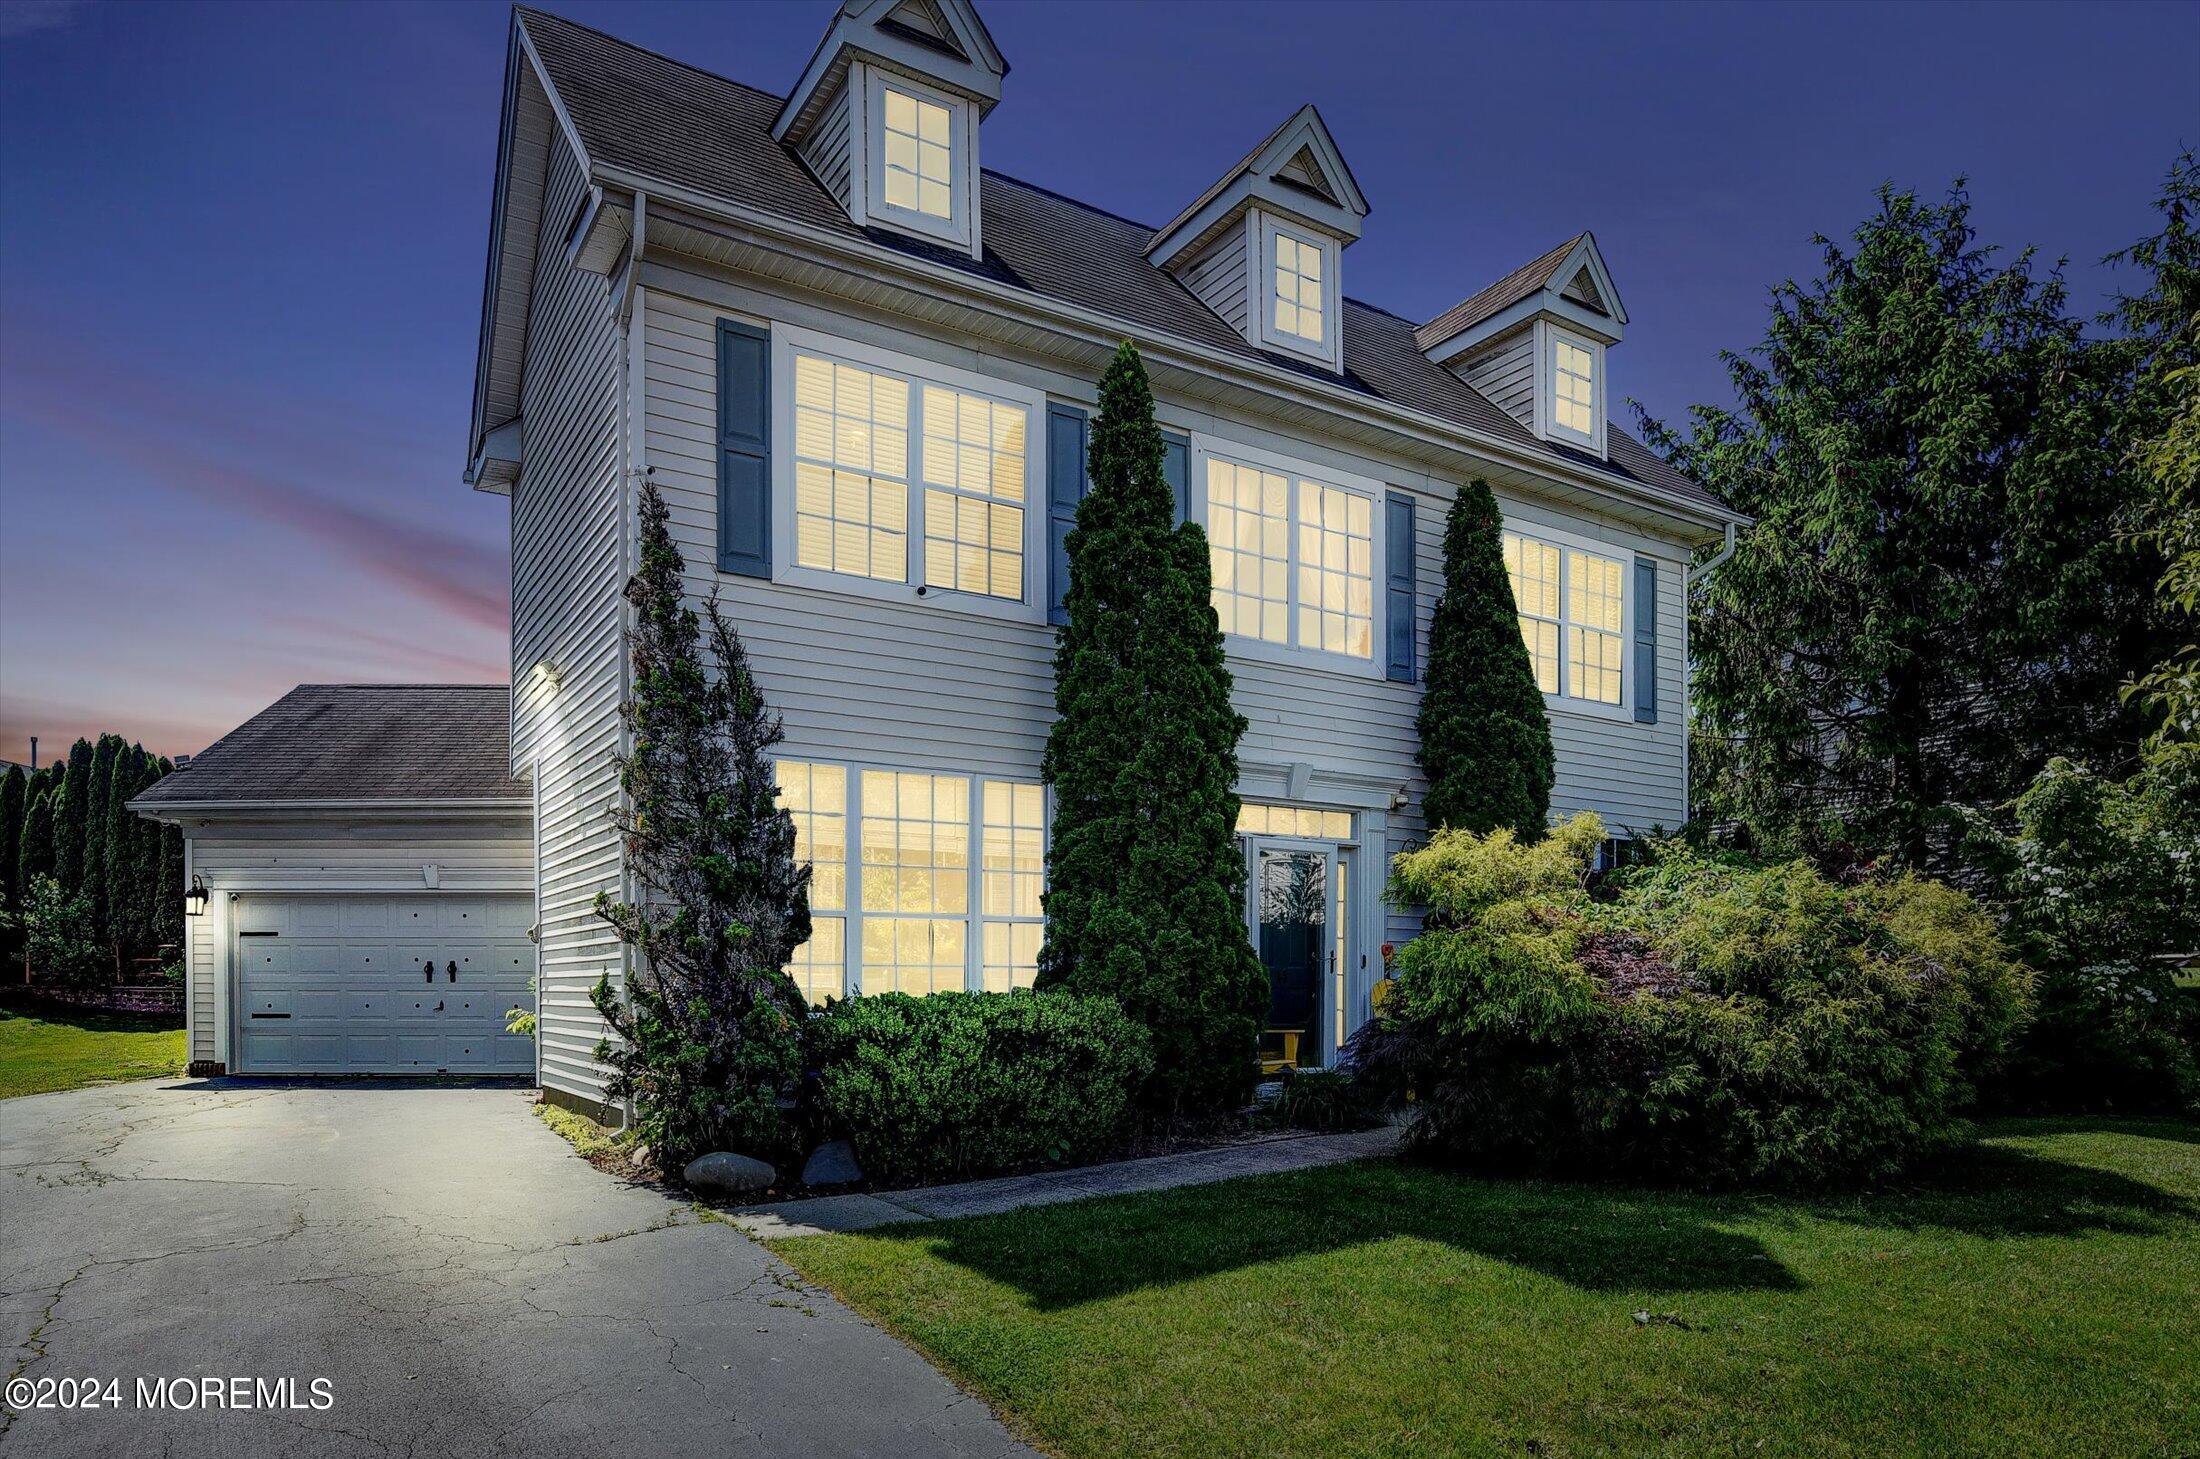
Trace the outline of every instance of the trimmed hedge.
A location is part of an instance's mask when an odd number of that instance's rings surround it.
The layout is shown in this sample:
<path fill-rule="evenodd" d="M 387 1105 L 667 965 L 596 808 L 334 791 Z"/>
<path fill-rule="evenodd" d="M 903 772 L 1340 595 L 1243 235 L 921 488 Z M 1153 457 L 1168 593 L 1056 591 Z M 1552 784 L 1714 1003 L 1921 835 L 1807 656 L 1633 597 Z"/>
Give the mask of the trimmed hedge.
<path fill-rule="evenodd" d="M 831 1133 L 851 1139 L 868 1179 L 890 1185 L 976 1177 L 1028 1165 L 1085 1161 L 1109 1153 L 1128 1133 L 1134 1093 L 1152 1074 L 1151 1038 L 1109 1001 L 1061 993 L 1019 990 L 1007 993 L 876 994 L 827 1004 L 808 1024 L 818 1114 Z"/>
<path fill-rule="evenodd" d="M 1616 876 L 1614 900 L 1594 903 L 1583 888 L 1602 826 L 1583 815 L 1527 847 L 1502 830 L 1487 837 L 1445 832 L 1396 863 L 1393 896 L 1429 908 L 1427 930 L 1399 955 L 1396 993 L 1352 1046 L 1363 1084 L 1415 1102 L 1414 1143 L 1434 1155 L 1544 1171 L 1711 1185 L 1818 1185 L 1886 1177 L 1959 1136 L 1976 1079 L 2004 1053 L 2026 1009 L 2031 975 L 2006 955 L 1989 916 L 1960 892 L 1915 877 L 1839 886 L 1801 862 L 1759 867 L 1666 850 L 1656 865 Z"/>

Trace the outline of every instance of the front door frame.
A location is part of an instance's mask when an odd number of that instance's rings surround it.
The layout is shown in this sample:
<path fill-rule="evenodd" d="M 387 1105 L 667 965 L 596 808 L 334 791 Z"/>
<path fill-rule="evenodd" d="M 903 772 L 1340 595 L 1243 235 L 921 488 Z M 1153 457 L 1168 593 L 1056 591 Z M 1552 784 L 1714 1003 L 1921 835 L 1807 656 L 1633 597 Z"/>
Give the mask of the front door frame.
<path fill-rule="evenodd" d="M 1324 973 L 1318 980 L 1314 1026 L 1311 1032 L 1316 1056 L 1310 1061 L 1301 1050 L 1300 1068 L 1330 1068 L 1339 1053 L 1338 1018 L 1349 1018 L 1351 1010 L 1351 982 L 1349 974 L 1360 939 L 1356 908 L 1351 904 L 1360 883 L 1361 843 L 1265 834 L 1240 834 L 1247 876 L 1243 910 L 1248 937 L 1258 957 L 1260 928 L 1260 855 L 1264 851 L 1319 854 L 1325 858 L 1325 929 L 1328 943 L 1323 950 Z"/>

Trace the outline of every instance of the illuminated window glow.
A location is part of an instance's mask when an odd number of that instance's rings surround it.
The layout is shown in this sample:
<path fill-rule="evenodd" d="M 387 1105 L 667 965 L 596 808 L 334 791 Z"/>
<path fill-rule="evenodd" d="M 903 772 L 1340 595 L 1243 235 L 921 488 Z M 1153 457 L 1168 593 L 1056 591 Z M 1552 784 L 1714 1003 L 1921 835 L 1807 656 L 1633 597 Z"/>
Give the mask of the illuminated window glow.
<path fill-rule="evenodd" d="M 1554 333 L 1551 337 L 1553 365 L 1552 420 L 1560 429 L 1587 438 L 1593 438 L 1595 433 L 1595 356 L 1593 351 Z"/>
<path fill-rule="evenodd" d="M 1272 286 L 1273 329 L 1317 345 L 1324 342 L 1323 248 L 1317 244 L 1303 241 L 1287 233 L 1279 232 L 1275 235 L 1275 256 Z"/>
<path fill-rule="evenodd" d="M 1503 550 L 1523 635 L 1541 692 L 1616 706 L 1622 702 L 1623 642 L 1625 579 L 1623 562 L 1574 548 L 1562 548 L 1512 533 L 1503 534 Z"/>
<path fill-rule="evenodd" d="M 1212 579 L 1211 600 L 1223 633 L 1370 660 L 1373 640 L 1372 502 L 1363 493 L 1211 456 L 1206 461 L 1207 521 Z"/>
<path fill-rule="evenodd" d="M 1016 600 L 1022 599 L 1027 410 L 934 385 L 924 390 L 925 578 L 927 585 Z"/>
<path fill-rule="evenodd" d="M 946 220 L 952 216 L 951 154 L 950 131 L 952 116 L 949 108 L 887 86 L 884 90 L 884 198 L 891 205 Z"/>
<path fill-rule="evenodd" d="M 1361 494 L 1303 479 L 1298 484 L 1298 640 L 1301 645 L 1364 658 L 1372 654 L 1372 567 L 1371 502 Z"/>
<path fill-rule="evenodd" d="M 1236 829 L 1238 835 L 1289 837 L 1308 840 L 1349 841 L 1353 836 L 1353 818 L 1350 812 L 1252 802 L 1243 802 Z"/>
<path fill-rule="evenodd" d="M 844 994 L 847 864 L 846 772 L 842 767 L 781 760 L 775 767 L 781 802 L 795 824 L 796 858 L 808 862 L 813 870 L 809 891 L 812 931 L 810 939 L 797 949 L 787 969 L 799 989 L 812 1004 Z"/>

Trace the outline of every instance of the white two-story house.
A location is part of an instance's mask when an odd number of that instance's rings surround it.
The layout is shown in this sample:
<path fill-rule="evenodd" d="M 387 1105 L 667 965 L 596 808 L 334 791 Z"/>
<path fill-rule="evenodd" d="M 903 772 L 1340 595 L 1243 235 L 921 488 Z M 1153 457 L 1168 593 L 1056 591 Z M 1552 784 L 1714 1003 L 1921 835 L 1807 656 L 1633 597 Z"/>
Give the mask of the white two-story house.
<path fill-rule="evenodd" d="M 1218 612 L 1241 713 L 1248 930 L 1278 983 L 1270 1055 L 1323 1062 L 1363 1016 L 1385 943 L 1412 934 L 1381 898 L 1387 857 L 1423 834 L 1414 723 L 1444 515 L 1457 483 L 1481 475 L 1500 493 L 1516 596 L 1558 748 L 1557 810 L 1595 809 L 1618 831 L 1685 819 L 1683 576 L 1692 551 L 1737 519 L 1613 424 L 1609 365 L 1629 318 L 1592 237 L 1584 232 L 1423 323 L 1354 300 L 1347 272 L 1370 205 L 1315 107 L 1301 106 L 1157 229 L 983 168 L 985 135 L 1046 98 L 1017 96 L 977 8 L 960 0 L 845 0 L 801 75 L 759 90 L 531 9 L 513 18 L 468 480 L 510 497 L 513 589 L 512 767 L 534 793 L 542 1084 L 583 1102 L 601 1094 L 588 989 L 623 956 L 591 904 L 622 881 L 611 817 L 624 679 L 621 588 L 634 560 L 636 491 L 646 478 L 667 496 L 697 597 L 716 593 L 741 632 L 786 733 L 780 781 L 814 871 L 813 936 L 793 971 L 811 997 L 1028 984 L 1041 937 L 1047 802 L 1038 771 L 1053 709 L 1051 657 L 1098 373 L 1120 339 L 1136 340 L 1152 376 L 1182 514 L 1208 531 Z"/>
<path fill-rule="evenodd" d="M 1275 981 L 1266 1057 L 1322 1064 L 1363 1017 L 1385 946 L 1415 929 L 1382 901 L 1387 858 L 1423 835 L 1414 723 L 1445 513 L 1459 483 L 1480 475 L 1499 493 L 1516 598 L 1558 750 L 1555 810 L 1595 809 L 1620 834 L 1686 819 L 1684 576 L 1691 554 L 1739 519 L 1608 421 L 1628 310 L 1586 232 L 1420 323 L 1353 299 L 1347 273 L 1370 206 L 1317 110 L 1303 105 L 1157 229 L 983 168 L 984 137 L 1047 98 L 1010 95 L 1007 60 L 965 0 L 844 0 L 802 74 L 760 90 L 526 8 L 511 21 L 467 481 L 509 498 L 513 619 L 508 764 L 472 766 L 492 738 L 456 691 L 301 689 L 165 784 L 148 810 L 184 822 L 212 909 L 191 923 L 193 1061 L 241 1070 L 525 1068 L 561 1101 L 601 1104 L 591 986 L 626 966 L 594 900 L 628 892 L 613 820 L 627 665 L 621 645 L 641 483 L 664 492 L 697 598 L 715 594 L 738 626 L 786 735 L 778 774 L 813 876 L 813 936 L 791 971 L 811 997 L 1027 985 L 1042 935 L 1048 805 L 1039 766 L 1053 711 L 1052 655 L 1098 373 L 1125 337 L 1148 363 L 1182 516 L 1205 527 L 1237 705 L 1251 725 L 1241 747 L 1247 929 Z M 515 932 L 533 925 L 540 1042 L 501 1035 L 501 1000 L 525 983 Z M 385 748 L 369 781 L 362 752 L 325 753 L 331 735 Z"/>

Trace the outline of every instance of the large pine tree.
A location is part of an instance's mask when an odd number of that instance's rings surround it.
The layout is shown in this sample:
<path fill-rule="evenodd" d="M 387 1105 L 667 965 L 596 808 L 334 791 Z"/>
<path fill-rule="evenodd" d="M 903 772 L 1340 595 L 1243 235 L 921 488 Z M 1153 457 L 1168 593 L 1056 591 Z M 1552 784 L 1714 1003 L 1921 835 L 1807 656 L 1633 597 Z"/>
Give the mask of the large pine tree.
<path fill-rule="evenodd" d="M 1526 841 L 1542 835 L 1555 776 L 1554 751 L 1543 700 L 1520 630 L 1518 612 L 1503 557 L 1501 516 L 1488 483 L 1478 478 L 1461 488 L 1447 517 L 1443 544 L 1444 585 L 1432 619 L 1425 687 L 1418 717 L 1419 757 L 1429 784 L 1424 809 L 1430 829 L 1449 827 L 1485 834 L 1504 826 Z"/>
<path fill-rule="evenodd" d="M 98 940 L 111 943 L 108 902 L 108 857 L 112 823 L 111 791 L 117 765 L 127 750 L 119 735 L 108 733 L 100 735 L 94 747 L 86 806 L 80 878 L 76 889 L 85 897 L 90 910 L 93 935 Z"/>
<path fill-rule="evenodd" d="M 2139 495 L 2115 436 L 2126 358 L 2084 340 L 2058 275 L 2036 273 L 2029 252 L 2003 263 L 1976 242 L 1961 189 L 1938 206 L 1889 188 L 1847 248 L 1822 239 L 1823 276 L 1775 288 L 1769 334 L 1750 354 L 1726 356 L 1736 407 L 1697 407 L 1685 432 L 1648 422 L 1650 438 L 1681 468 L 1758 522 L 1696 597 L 1692 629 L 1701 809 L 1773 845 L 1941 870 L 1951 864 L 1963 811 L 2007 801 L 2057 752 L 2113 762 L 2137 741 L 2137 720 L 2118 709 L 2116 685 L 2152 659 L 2159 626 L 2146 592 L 2156 569 L 2117 538 Z"/>
<path fill-rule="evenodd" d="M 1211 571 L 1205 534 L 1196 524 L 1177 525 L 1150 388 L 1138 351 L 1126 341 L 1103 377 L 1089 451 L 1089 485 L 1067 544 L 1071 577 L 1055 657 L 1057 712 L 1043 764 L 1055 801 L 1039 985 L 1113 999 L 1154 1034 L 1157 1069 L 1144 1101 L 1164 1117 L 1231 1107 L 1249 1094 L 1269 986 L 1244 927 L 1245 864 L 1235 840 L 1237 745 L 1247 725 L 1230 704 L 1231 682 L 1211 601 Z"/>
<path fill-rule="evenodd" d="M 93 743 L 81 736 L 72 744 L 56 788 L 58 797 L 52 809 L 52 840 L 51 875 L 69 892 L 82 887 L 87 826 L 90 817 Z"/>
<path fill-rule="evenodd" d="M 668 508 L 654 485 L 640 495 L 640 564 L 625 593 L 635 617 L 629 640 L 633 687 L 624 714 L 633 749 L 618 760 L 626 804 L 617 817 L 638 898 L 626 904 L 601 895 L 597 909 L 635 954 L 634 973 L 622 989 L 603 979 L 593 993 L 595 1005 L 618 1038 L 600 1043 L 597 1057 L 614 1071 L 606 1092 L 636 1101 L 638 1127 L 662 1166 L 675 1170 L 696 1155 L 721 1147 L 775 1159 L 788 1140 L 777 1102 L 800 1076 L 804 1001 L 783 969 L 810 933 L 808 864 L 796 860 L 793 820 L 781 806 L 769 753 L 783 735 L 761 694 L 738 636 L 712 599 L 700 616 L 683 601 L 684 562 L 668 531 Z"/>

